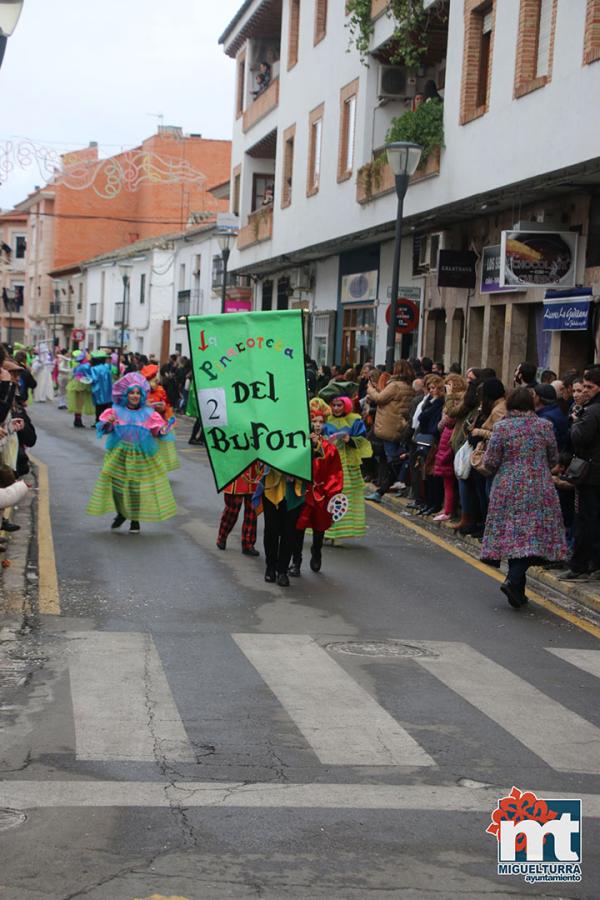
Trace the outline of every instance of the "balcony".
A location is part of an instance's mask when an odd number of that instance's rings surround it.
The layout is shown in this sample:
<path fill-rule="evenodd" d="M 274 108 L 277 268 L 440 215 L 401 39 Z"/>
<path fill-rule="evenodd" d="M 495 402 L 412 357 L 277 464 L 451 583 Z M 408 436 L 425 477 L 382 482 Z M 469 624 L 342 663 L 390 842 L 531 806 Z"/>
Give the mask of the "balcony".
<path fill-rule="evenodd" d="M 241 228 L 238 237 L 237 245 L 239 250 L 241 250 L 258 243 L 271 239 L 273 227 L 273 205 L 263 207 L 249 214 L 247 224 Z"/>
<path fill-rule="evenodd" d="M 279 78 L 275 78 L 266 90 L 257 96 L 250 105 L 246 109 L 243 114 L 243 130 L 245 134 L 248 131 L 256 124 L 265 117 L 274 109 L 277 108 L 279 100 Z"/>
<path fill-rule="evenodd" d="M 374 167 L 372 161 L 359 169 L 357 179 L 357 202 L 363 205 L 395 191 L 395 179 L 391 167 L 387 163 Z M 439 147 L 431 152 L 427 159 L 416 171 L 410 179 L 410 185 L 440 174 L 441 151 Z"/>
<path fill-rule="evenodd" d="M 200 305 L 203 292 L 199 289 L 192 290 L 187 290 L 179 291 L 177 295 L 177 318 L 184 317 L 190 315 L 196 315 L 200 314 Z"/>
<path fill-rule="evenodd" d="M 74 322 L 74 304 L 72 300 L 59 300 L 57 301 L 50 302 L 49 309 L 49 317 L 59 325 L 72 325 Z"/>

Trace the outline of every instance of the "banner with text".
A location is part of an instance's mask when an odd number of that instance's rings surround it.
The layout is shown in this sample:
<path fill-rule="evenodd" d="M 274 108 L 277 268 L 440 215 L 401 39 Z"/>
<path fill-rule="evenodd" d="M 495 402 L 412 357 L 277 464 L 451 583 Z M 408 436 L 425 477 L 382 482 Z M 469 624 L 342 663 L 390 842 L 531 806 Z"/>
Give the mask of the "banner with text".
<path fill-rule="evenodd" d="M 188 330 L 195 386 L 205 439 L 217 489 L 221 490 L 256 460 L 307 481 L 311 479 L 310 432 L 304 358 L 303 313 L 295 310 L 188 317 Z"/>

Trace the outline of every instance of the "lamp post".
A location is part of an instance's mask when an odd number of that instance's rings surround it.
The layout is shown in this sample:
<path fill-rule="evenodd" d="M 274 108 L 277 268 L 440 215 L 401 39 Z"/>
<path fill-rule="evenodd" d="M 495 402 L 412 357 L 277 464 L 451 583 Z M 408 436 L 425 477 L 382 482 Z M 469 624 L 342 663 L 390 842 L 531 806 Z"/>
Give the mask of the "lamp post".
<path fill-rule="evenodd" d="M 122 263 L 119 266 L 119 270 L 122 278 L 123 286 L 123 294 L 120 335 L 120 346 L 119 361 L 122 362 L 123 357 L 124 339 L 124 335 L 126 319 L 126 313 L 128 305 L 130 286 L 130 273 L 133 267 L 132 264 Z"/>
<path fill-rule="evenodd" d="M 53 331 L 52 329 L 53 341 L 52 345 L 53 349 L 54 353 L 57 345 L 57 339 L 56 335 L 57 327 L 57 316 L 60 312 L 60 300 L 62 285 L 62 281 L 54 279 L 53 282 L 54 301 L 51 305 L 51 312 L 53 316 Z"/>
<path fill-rule="evenodd" d="M 1 65 L 6 47 L 7 39 L 13 32 L 16 26 L 23 7 L 23 0 L 0 0 L 0 65 Z"/>
<path fill-rule="evenodd" d="M 237 238 L 237 231 L 230 229 L 224 229 L 216 234 L 217 240 L 221 251 L 223 262 L 223 279 L 221 305 L 221 313 L 225 313 L 228 261 L 231 250 Z"/>
<path fill-rule="evenodd" d="M 392 274 L 391 299 L 390 319 L 388 327 L 386 350 L 386 370 L 391 373 L 394 365 L 396 332 L 396 323 L 402 236 L 403 204 L 411 175 L 415 172 L 421 158 L 422 146 L 409 142 L 394 142 L 386 145 L 387 158 L 395 177 L 395 184 L 398 201 L 395 231 L 394 256 Z"/>

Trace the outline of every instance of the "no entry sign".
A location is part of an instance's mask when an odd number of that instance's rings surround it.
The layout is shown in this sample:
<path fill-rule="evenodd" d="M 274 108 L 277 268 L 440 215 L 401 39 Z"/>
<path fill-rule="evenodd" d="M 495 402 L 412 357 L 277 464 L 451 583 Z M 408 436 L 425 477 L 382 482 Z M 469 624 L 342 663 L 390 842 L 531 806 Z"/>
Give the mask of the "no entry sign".
<path fill-rule="evenodd" d="M 414 301 L 404 297 L 399 297 L 397 302 L 396 319 L 396 333 L 403 334 L 411 333 L 417 329 L 419 324 L 419 306 Z M 389 326 L 391 315 L 391 303 L 386 310 L 386 322 Z"/>

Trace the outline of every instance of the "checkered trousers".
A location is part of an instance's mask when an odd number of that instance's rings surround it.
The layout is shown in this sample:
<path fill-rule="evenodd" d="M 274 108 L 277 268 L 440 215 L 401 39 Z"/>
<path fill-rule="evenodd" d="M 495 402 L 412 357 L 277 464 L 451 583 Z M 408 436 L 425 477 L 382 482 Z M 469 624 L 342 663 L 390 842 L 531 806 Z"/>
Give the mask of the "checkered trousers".
<path fill-rule="evenodd" d="M 252 504 L 252 495 L 248 494 L 243 495 L 237 494 L 224 494 L 225 508 L 222 514 L 218 536 L 218 543 L 225 543 L 227 538 L 237 521 L 242 504 L 244 504 L 244 515 L 242 527 L 242 549 L 247 550 L 253 548 L 256 541 L 257 525 L 256 512 Z"/>

